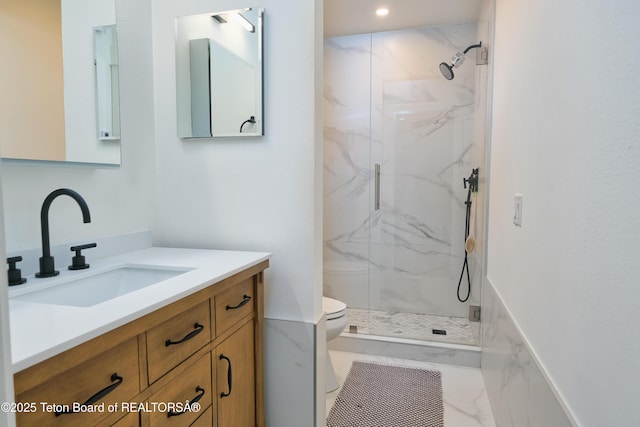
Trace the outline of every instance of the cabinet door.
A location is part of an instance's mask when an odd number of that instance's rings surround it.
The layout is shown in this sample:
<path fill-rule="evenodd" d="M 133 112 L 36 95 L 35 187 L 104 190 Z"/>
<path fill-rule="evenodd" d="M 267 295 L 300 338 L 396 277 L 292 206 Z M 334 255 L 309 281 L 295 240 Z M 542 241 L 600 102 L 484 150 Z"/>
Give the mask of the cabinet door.
<path fill-rule="evenodd" d="M 218 419 L 218 427 L 255 427 L 256 423 L 255 412 L 255 365 L 254 342 L 254 320 L 248 322 L 227 339 L 217 346 L 213 363 L 216 374 Z"/>
<path fill-rule="evenodd" d="M 191 427 L 213 427 L 213 411 L 211 407 L 209 407 L 192 425 L 191 423 Z"/>

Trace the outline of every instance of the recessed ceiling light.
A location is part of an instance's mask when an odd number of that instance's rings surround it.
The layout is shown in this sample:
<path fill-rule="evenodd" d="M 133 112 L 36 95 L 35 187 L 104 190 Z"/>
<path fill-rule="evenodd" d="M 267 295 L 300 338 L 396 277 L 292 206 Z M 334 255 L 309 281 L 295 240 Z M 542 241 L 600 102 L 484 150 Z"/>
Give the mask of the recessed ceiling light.
<path fill-rule="evenodd" d="M 376 10 L 376 15 L 381 16 L 385 16 L 389 14 L 389 10 L 386 8 L 380 8 Z"/>

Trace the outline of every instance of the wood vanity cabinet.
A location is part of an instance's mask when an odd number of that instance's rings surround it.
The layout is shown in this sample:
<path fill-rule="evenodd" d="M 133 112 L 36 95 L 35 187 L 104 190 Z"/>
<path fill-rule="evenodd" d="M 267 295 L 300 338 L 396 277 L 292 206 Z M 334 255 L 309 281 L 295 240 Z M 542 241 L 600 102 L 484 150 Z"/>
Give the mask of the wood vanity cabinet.
<path fill-rule="evenodd" d="M 263 270 L 269 266 L 265 261 L 113 330 L 15 374 L 14 379 L 17 407 L 28 410 L 16 412 L 17 426 L 84 426 L 150 427 L 163 426 L 226 427 L 264 427 L 263 358 Z"/>

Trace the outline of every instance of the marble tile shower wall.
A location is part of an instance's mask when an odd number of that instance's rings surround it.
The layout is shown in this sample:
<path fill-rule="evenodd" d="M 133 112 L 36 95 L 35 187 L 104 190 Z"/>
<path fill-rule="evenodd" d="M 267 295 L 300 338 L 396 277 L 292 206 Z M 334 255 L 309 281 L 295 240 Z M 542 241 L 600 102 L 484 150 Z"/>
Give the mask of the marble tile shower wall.
<path fill-rule="evenodd" d="M 579 425 L 568 417 L 551 386 L 537 363 L 514 322 L 488 279 L 484 285 L 482 301 L 483 306 L 482 339 L 483 344 L 481 365 L 482 372 L 497 427 L 533 427 L 538 426 L 571 427 Z"/>
<path fill-rule="evenodd" d="M 476 110 L 476 68 L 472 61 L 456 71 L 456 79 L 448 82 L 440 74 L 437 64 L 448 59 L 457 51 L 475 42 L 479 27 L 475 23 L 331 38 L 325 40 L 324 207 L 324 254 L 325 294 L 345 301 L 350 307 L 390 310 L 451 316 L 467 316 L 467 306 L 458 302 L 455 296 L 463 258 L 466 191 L 461 180 L 471 172 L 474 149 L 474 125 Z M 381 209 L 374 210 L 374 166 L 381 164 Z"/>

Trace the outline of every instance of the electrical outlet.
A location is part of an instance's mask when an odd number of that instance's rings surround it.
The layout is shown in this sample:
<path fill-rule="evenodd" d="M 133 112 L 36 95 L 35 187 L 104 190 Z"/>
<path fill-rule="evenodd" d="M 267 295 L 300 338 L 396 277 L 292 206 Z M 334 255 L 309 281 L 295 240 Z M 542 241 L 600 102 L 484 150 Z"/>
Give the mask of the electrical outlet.
<path fill-rule="evenodd" d="M 515 194 L 514 197 L 514 204 L 513 223 L 517 226 L 523 227 L 522 226 L 522 217 L 523 199 L 523 195 L 521 194 Z"/>

